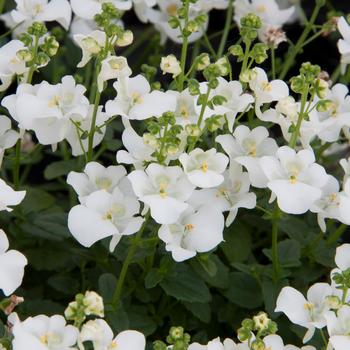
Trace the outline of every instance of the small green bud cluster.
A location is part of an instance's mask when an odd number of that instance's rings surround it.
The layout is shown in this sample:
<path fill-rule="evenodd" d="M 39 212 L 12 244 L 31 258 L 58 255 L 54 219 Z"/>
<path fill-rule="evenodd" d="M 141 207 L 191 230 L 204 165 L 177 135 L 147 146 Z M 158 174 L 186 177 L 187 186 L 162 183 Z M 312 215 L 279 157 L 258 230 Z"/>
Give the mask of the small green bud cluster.
<path fill-rule="evenodd" d="M 350 288 L 350 268 L 347 270 L 335 273 L 332 276 L 333 281 L 336 283 L 337 287 L 337 289 L 342 289 L 342 290 Z"/>
<path fill-rule="evenodd" d="M 267 53 L 268 49 L 267 45 L 263 43 L 256 43 L 253 47 L 249 52 L 248 57 L 249 58 L 254 62 L 258 64 L 260 64 L 264 62 L 268 57 Z M 242 46 L 237 44 L 232 46 L 228 49 L 228 52 L 232 55 L 236 57 L 238 62 L 242 62 L 244 59 L 245 54 L 244 53 Z"/>
<path fill-rule="evenodd" d="M 247 42 L 252 41 L 256 39 L 258 35 L 258 31 L 262 26 L 262 22 L 260 18 L 256 15 L 252 13 L 250 13 L 240 19 L 240 34 L 243 39 L 244 42 Z"/>
<path fill-rule="evenodd" d="M 28 31 L 21 34 L 20 39 L 24 44 L 26 48 L 18 51 L 17 56 L 20 60 L 24 61 L 28 67 L 32 67 L 36 69 L 47 65 L 51 58 L 57 54 L 59 48 L 59 44 L 54 35 L 47 35 L 47 28 L 43 23 L 39 22 L 35 22 L 26 30 Z"/>
<path fill-rule="evenodd" d="M 261 312 L 252 318 L 248 318 L 243 320 L 241 324 L 242 327 L 238 329 L 237 334 L 240 341 L 244 342 L 249 341 L 254 337 L 255 339 L 251 343 L 251 348 L 255 350 L 265 350 L 265 345 L 261 338 L 271 334 L 275 334 L 278 330 L 276 322 L 271 320 L 266 313 Z"/>
<path fill-rule="evenodd" d="M 170 5 L 169 11 L 171 15 L 168 21 L 169 26 L 173 29 L 180 28 L 183 38 L 187 37 L 201 29 L 204 26 L 208 19 L 207 13 L 201 13 L 195 17 L 189 20 L 189 8 L 191 4 L 196 2 L 198 0 L 183 0 L 182 5 L 178 8 L 174 5 Z"/>
<path fill-rule="evenodd" d="M 173 350 L 187 350 L 190 342 L 190 335 L 184 332 L 184 329 L 181 327 L 171 327 L 169 334 L 166 339 L 166 342 L 170 345 Z M 169 347 L 168 346 L 165 342 L 161 341 L 158 340 L 153 343 L 153 349 L 156 350 L 165 350 Z"/>
<path fill-rule="evenodd" d="M 74 301 L 69 304 L 64 313 L 67 320 L 73 321 L 75 325 L 79 327 L 83 323 L 87 316 L 93 316 L 104 317 L 104 306 L 102 297 L 95 292 L 91 291 L 88 291 L 84 294 L 77 294 Z"/>
<path fill-rule="evenodd" d="M 162 114 L 162 116 L 156 119 L 153 119 L 147 122 L 147 127 L 148 133 L 145 133 L 143 136 L 144 143 L 149 146 L 155 150 L 153 156 L 157 158 L 158 162 L 163 163 L 167 157 L 176 154 L 179 150 L 181 142 L 179 135 L 183 129 L 183 127 L 179 125 L 176 125 L 176 119 L 174 113 L 169 111 Z"/>

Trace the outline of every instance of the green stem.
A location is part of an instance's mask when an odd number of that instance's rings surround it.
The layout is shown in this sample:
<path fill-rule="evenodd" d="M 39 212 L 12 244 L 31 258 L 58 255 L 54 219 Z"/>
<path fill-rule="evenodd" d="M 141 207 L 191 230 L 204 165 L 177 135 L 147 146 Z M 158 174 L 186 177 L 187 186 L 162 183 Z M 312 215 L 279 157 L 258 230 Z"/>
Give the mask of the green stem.
<path fill-rule="evenodd" d="M 136 251 L 138 245 L 141 239 L 149 218 L 150 217 L 150 213 L 148 212 L 145 217 L 145 219 L 133 242 L 132 242 L 127 255 L 123 263 L 122 267 L 117 283 L 112 299 L 112 303 L 114 307 L 115 310 L 117 310 L 119 306 L 119 303 L 121 298 L 123 287 L 129 266 L 131 263 Z"/>
<path fill-rule="evenodd" d="M 0 0 L 0 13 L 1 15 L 4 9 L 5 4 L 5 0 Z"/>
<path fill-rule="evenodd" d="M 297 123 L 293 132 L 291 138 L 289 142 L 289 147 L 293 148 L 293 150 L 296 146 L 297 140 L 299 135 L 302 122 L 304 118 L 305 107 L 307 102 L 307 97 L 309 89 L 309 86 L 306 86 L 302 94 L 301 108 L 299 114 L 298 118 Z"/>
<path fill-rule="evenodd" d="M 251 45 L 251 41 L 249 40 L 248 39 L 245 43 L 245 52 L 243 61 L 241 71 L 241 73 L 245 72 L 245 71 L 247 68 L 247 64 L 248 62 L 250 49 Z"/>
<path fill-rule="evenodd" d="M 182 34 L 183 40 L 181 54 L 180 66 L 181 68 L 181 73 L 179 77 L 179 90 L 182 91 L 184 86 L 185 76 L 186 61 L 187 55 L 188 45 L 188 41 L 187 28 L 188 24 L 189 12 L 190 0 L 185 0 L 185 21 L 183 31 L 183 36 Z"/>
<path fill-rule="evenodd" d="M 303 46 L 303 45 L 312 29 L 314 23 L 322 6 L 321 2 L 317 2 L 309 21 L 306 25 L 299 39 L 296 44 L 292 49 L 287 55 L 287 59 L 280 74 L 279 79 L 283 80 L 285 78 L 293 64 L 295 63 L 295 59 L 296 57 L 299 53 Z"/>
<path fill-rule="evenodd" d="M 328 342 L 322 329 L 320 329 L 320 332 L 322 340 L 323 340 L 324 344 L 326 347 L 327 349 L 328 343 Z"/>
<path fill-rule="evenodd" d="M 13 181 L 15 190 L 18 190 L 20 185 L 20 168 L 21 158 L 21 139 L 20 137 L 17 141 L 15 151 L 15 158 L 13 166 Z M 39 37 L 35 36 L 33 61 L 32 60 L 28 74 L 27 80 L 27 84 L 31 84 L 36 67 L 35 63 L 38 52 L 39 41 Z"/>
<path fill-rule="evenodd" d="M 96 126 L 96 122 L 97 114 L 101 96 L 101 94 L 97 89 L 95 99 L 93 112 L 90 130 L 89 133 L 88 141 L 88 145 L 87 160 L 88 162 L 92 160 L 93 156 L 93 145 L 94 137 Z"/>
<path fill-rule="evenodd" d="M 272 45 L 270 49 L 271 53 L 271 63 L 272 75 L 272 79 L 274 80 L 276 79 L 276 75 L 275 60 L 275 49 Z"/>
<path fill-rule="evenodd" d="M 328 237 L 327 242 L 327 244 L 330 245 L 337 242 L 342 235 L 346 230 L 348 225 L 342 224 Z"/>
<path fill-rule="evenodd" d="M 276 282 L 279 278 L 280 267 L 278 255 L 278 224 L 280 213 L 280 211 L 277 204 L 276 203 L 276 208 L 273 216 L 272 223 L 272 253 L 273 273 L 274 279 Z"/>
<path fill-rule="evenodd" d="M 226 19 L 225 23 L 224 30 L 220 43 L 217 55 L 217 58 L 220 58 L 223 54 L 227 40 L 230 29 L 230 26 L 232 21 L 233 15 L 232 17 L 233 9 L 233 0 L 229 0 L 228 7 L 226 15 Z"/>

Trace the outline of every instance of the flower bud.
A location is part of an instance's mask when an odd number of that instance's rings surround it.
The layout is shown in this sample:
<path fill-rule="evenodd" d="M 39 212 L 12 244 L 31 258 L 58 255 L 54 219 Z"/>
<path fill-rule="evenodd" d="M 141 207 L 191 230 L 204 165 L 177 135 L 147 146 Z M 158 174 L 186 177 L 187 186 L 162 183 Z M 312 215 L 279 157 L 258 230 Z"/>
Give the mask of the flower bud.
<path fill-rule="evenodd" d="M 237 335 L 238 339 L 242 342 L 244 342 L 250 339 L 252 336 L 251 330 L 243 327 L 239 329 L 238 328 Z"/>
<path fill-rule="evenodd" d="M 257 74 L 254 70 L 250 69 L 248 69 L 246 70 L 240 74 L 239 78 L 241 82 L 248 83 L 253 80 L 256 79 L 257 75 Z"/>
<path fill-rule="evenodd" d="M 251 345 L 251 349 L 254 350 L 267 350 L 265 346 L 265 343 L 261 340 L 254 340 Z"/>
<path fill-rule="evenodd" d="M 210 58 L 208 54 L 206 53 L 202 53 L 202 54 L 198 56 L 196 65 L 196 69 L 199 71 L 204 70 L 208 65 L 209 67 L 210 62 Z"/>
<path fill-rule="evenodd" d="M 257 315 L 253 317 L 254 324 L 254 328 L 259 331 L 262 331 L 267 329 L 270 321 L 266 313 L 262 312 Z"/>
<path fill-rule="evenodd" d="M 196 21 L 189 21 L 187 25 L 187 30 L 191 33 L 197 32 L 199 28 L 198 23 L 197 25 Z"/>
<path fill-rule="evenodd" d="M 342 306 L 342 303 L 339 297 L 335 296 L 327 296 L 326 299 L 326 301 L 330 309 L 337 310 Z"/>
<path fill-rule="evenodd" d="M 122 34 L 123 35 L 117 38 L 116 44 L 121 47 L 127 46 L 131 44 L 133 41 L 133 35 L 132 31 L 128 30 L 127 30 Z"/>
<path fill-rule="evenodd" d="M 29 62 L 33 60 L 33 56 L 32 52 L 26 49 L 22 49 L 24 50 L 19 50 L 16 54 L 17 58 L 25 62 Z"/>
<path fill-rule="evenodd" d="M 33 35 L 37 37 L 40 37 L 46 34 L 47 33 L 47 29 L 44 23 L 40 22 L 35 22 L 28 28 L 27 32 L 31 35 Z"/>
<path fill-rule="evenodd" d="M 180 63 L 175 56 L 171 54 L 165 57 L 162 57 L 161 60 L 160 67 L 163 73 L 164 74 L 168 73 L 173 75 L 173 79 L 174 78 L 180 74 L 182 70 L 181 71 Z"/>
<path fill-rule="evenodd" d="M 325 98 L 327 95 L 329 90 L 329 86 L 327 82 L 324 80 L 319 78 L 315 80 L 315 91 L 318 97 L 321 98 Z"/>
<path fill-rule="evenodd" d="M 94 315 L 102 317 L 104 317 L 104 306 L 102 297 L 97 294 L 96 292 L 92 291 L 87 291 L 84 298 L 83 302 L 85 306 L 85 314 L 88 315 Z"/>
<path fill-rule="evenodd" d="M 298 105 L 295 101 L 293 97 L 289 96 L 288 96 L 278 101 L 276 107 L 276 111 L 292 119 L 294 119 L 298 114 Z"/>
<path fill-rule="evenodd" d="M 221 77 L 222 76 L 225 76 L 229 74 L 230 70 L 229 63 L 226 57 L 223 57 L 219 59 L 214 63 L 219 67 Z"/>
<path fill-rule="evenodd" d="M 64 312 L 65 317 L 67 320 L 71 320 L 75 317 L 78 306 L 77 302 L 75 301 L 71 302 L 70 302 Z"/>
<path fill-rule="evenodd" d="M 144 135 L 143 133 L 143 142 L 147 145 L 155 149 L 158 147 L 158 142 L 157 138 L 153 135 L 149 133 L 145 133 Z"/>
<path fill-rule="evenodd" d="M 101 47 L 99 46 L 97 41 L 94 38 L 90 37 L 85 37 L 82 42 L 84 49 L 85 49 L 92 54 L 97 54 L 101 51 Z"/>
<path fill-rule="evenodd" d="M 201 131 L 200 127 L 195 124 L 190 124 L 185 126 L 185 130 L 188 135 L 188 136 L 199 137 L 201 133 Z"/>
<path fill-rule="evenodd" d="M 183 338 L 184 332 L 184 331 L 183 327 L 171 327 L 169 333 L 170 337 L 175 341 Z"/>

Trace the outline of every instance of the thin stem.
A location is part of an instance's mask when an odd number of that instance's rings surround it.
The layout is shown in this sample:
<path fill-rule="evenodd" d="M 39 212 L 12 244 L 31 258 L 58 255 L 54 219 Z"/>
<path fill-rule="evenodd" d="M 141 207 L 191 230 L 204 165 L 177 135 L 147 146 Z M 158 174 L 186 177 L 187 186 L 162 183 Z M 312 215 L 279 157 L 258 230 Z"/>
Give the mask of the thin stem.
<path fill-rule="evenodd" d="M 280 213 L 277 203 L 276 202 L 276 208 L 273 216 L 272 223 L 272 253 L 273 273 L 274 279 L 276 282 L 279 278 L 280 267 L 278 255 L 278 224 Z"/>
<path fill-rule="evenodd" d="M 276 79 L 276 75 L 275 58 L 275 49 L 272 45 L 270 49 L 271 53 L 271 63 L 272 75 L 272 79 L 274 80 Z"/>
<path fill-rule="evenodd" d="M 226 15 L 226 19 L 225 23 L 224 30 L 220 43 L 217 55 L 217 58 L 220 58 L 223 54 L 227 40 L 230 29 L 230 26 L 232 21 L 233 15 L 232 17 L 233 9 L 233 0 L 229 0 L 228 7 Z"/>
<path fill-rule="evenodd" d="M 149 218 L 150 217 L 150 213 L 148 212 L 145 217 L 143 224 L 137 234 L 130 247 L 127 255 L 123 263 L 122 267 L 117 283 L 112 299 L 112 303 L 114 307 L 115 310 L 117 310 L 119 306 L 119 304 L 121 297 L 126 275 L 127 275 L 128 268 L 135 254 L 138 245 L 141 239 Z"/>
<path fill-rule="evenodd" d="M 206 34 L 205 32 L 203 36 L 204 43 L 210 52 L 211 55 L 215 57 L 216 57 L 216 53 L 207 35 Z"/>
<path fill-rule="evenodd" d="M 97 89 L 95 99 L 93 112 L 90 130 L 88 140 L 88 145 L 87 160 L 88 162 L 92 160 L 93 156 L 93 145 L 94 137 L 96 126 L 96 122 L 97 114 L 99 106 L 101 95 L 101 94 Z"/>
<path fill-rule="evenodd" d="M 293 132 L 291 138 L 289 142 L 289 147 L 294 148 L 296 147 L 297 140 L 299 135 L 302 122 L 304 118 L 305 107 L 306 105 L 309 86 L 305 87 L 303 92 L 302 95 L 301 107 L 298 118 L 297 123 Z"/>
<path fill-rule="evenodd" d="M 251 41 L 249 40 L 248 39 L 245 43 L 245 52 L 243 61 L 241 71 L 241 73 L 245 72 L 245 71 L 247 68 L 247 64 L 248 62 L 250 49 L 251 45 Z"/>
<path fill-rule="evenodd" d="M 5 4 L 5 0 L 0 0 L 0 13 L 1 15 L 4 9 Z"/>
<path fill-rule="evenodd" d="M 322 6 L 320 2 L 316 2 L 316 5 L 309 21 L 306 25 L 299 39 L 296 44 L 292 49 L 287 55 L 287 59 L 283 66 L 283 68 L 280 74 L 279 79 L 284 79 L 288 73 L 293 64 L 294 64 L 296 56 L 298 55 L 304 44 L 308 36 L 312 29 L 314 23 Z"/>
<path fill-rule="evenodd" d="M 327 349 L 328 343 L 328 342 L 322 329 L 320 329 L 320 332 L 322 340 L 323 340 L 324 344 L 326 347 Z"/>
<path fill-rule="evenodd" d="M 328 237 L 327 242 L 327 244 L 330 245 L 337 242 L 342 235 L 346 230 L 348 225 L 342 224 Z"/>
<path fill-rule="evenodd" d="M 186 0 L 185 5 L 185 21 L 183 31 L 183 36 L 182 34 L 183 40 L 181 54 L 180 66 L 181 68 L 181 73 L 179 77 L 179 90 L 182 91 L 184 86 L 185 76 L 186 61 L 187 55 L 188 45 L 188 41 L 187 28 L 188 24 L 189 10 L 190 0 Z"/>

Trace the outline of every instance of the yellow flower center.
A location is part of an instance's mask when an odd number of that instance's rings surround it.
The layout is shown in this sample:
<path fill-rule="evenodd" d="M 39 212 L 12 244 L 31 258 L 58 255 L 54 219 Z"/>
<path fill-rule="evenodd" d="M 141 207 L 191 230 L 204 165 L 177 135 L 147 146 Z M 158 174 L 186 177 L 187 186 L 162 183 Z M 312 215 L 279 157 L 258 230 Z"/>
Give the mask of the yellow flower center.
<path fill-rule="evenodd" d="M 194 229 L 194 225 L 192 224 L 186 224 L 185 226 L 185 230 L 188 231 L 190 231 Z"/>
<path fill-rule="evenodd" d="M 171 4 L 166 8 L 166 13 L 167 11 L 168 15 L 172 16 L 176 16 L 177 12 L 177 5 L 175 4 Z"/>
<path fill-rule="evenodd" d="M 312 303 L 305 303 L 304 305 L 304 309 L 308 311 L 312 311 L 314 308 L 314 304 Z"/>
<path fill-rule="evenodd" d="M 263 13 L 267 11 L 265 10 L 267 10 L 265 5 L 258 5 L 256 9 L 258 13 Z"/>
<path fill-rule="evenodd" d="M 262 90 L 268 92 L 270 92 L 272 89 L 272 87 L 270 83 L 268 82 L 263 82 L 261 85 Z"/>
<path fill-rule="evenodd" d="M 55 96 L 49 101 L 48 106 L 51 108 L 59 106 L 60 98 L 59 96 Z"/>
<path fill-rule="evenodd" d="M 132 95 L 132 101 L 134 104 L 138 104 L 142 103 L 143 100 L 140 93 L 138 92 L 133 92 Z"/>
<path fill-rule="evenodd" d="M 201 166 L 201 170 L 204 172 L 207 172 L 208 170 L 208 163 L 205 161 L 203 161 Z"/>
<path fill-rule="evenodd" d="M 167 193 L 166 190 L 167 184 L 165 183 L 161 183 L 159 187 L 159 193 L 161 198 L 165 198 L 167 197 Z"/>
<path fill-rule="evenodd" d="M 291 175 L 289 179 L 289 181 L 292 185 L 293 184 L 297 183 L 297 179 L 296 175 Z"/>

